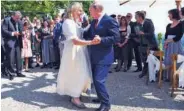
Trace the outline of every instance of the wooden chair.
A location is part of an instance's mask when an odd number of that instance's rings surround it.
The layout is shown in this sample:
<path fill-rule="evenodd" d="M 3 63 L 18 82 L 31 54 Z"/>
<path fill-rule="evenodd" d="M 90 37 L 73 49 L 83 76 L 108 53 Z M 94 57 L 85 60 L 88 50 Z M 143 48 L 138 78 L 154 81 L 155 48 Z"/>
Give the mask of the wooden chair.
<path fill-rule="evenodd" d="M 158 79 L 158 83 L 159 89 L 161 87 L 162 83 L 162 77 L 163 67 L 162 67 L 164 52 L 162 51 L 154 51 L 153 55 L 159 57 L 160 65 L 160 67 Z M 147 79 L 146 84 L 148 84 L 149 80 L 149 74 L 147 74 Z M 150 50 L 148 50 L 148 55 L 150 52 Z"/>
<path fill-rule="evenodd" d="M 171 92 L 171 97 L 173 97 L 175 89 L 176 90 L 178 86 L 179 75 L 176 70 L 177 70 L 177 61 L 178 57 L 177 54 L 173 54 L 171 57 L 172 61 L 172 65 L 170 66 L 168 66 L 164 68 L 162 67 L 163 59 L 162 61 L 164 54 L 164 52 L 162 51 L 154 51 L 153 55 L 159 57 L 160 65 L 160 67 L 158 79 L 158 87 L 161 88 L 162 86 L 162 75 L 164 70 L 166 70 L 170 69 L 171 73 L 171 83 L 172 87 Z M 147 74 L 147 79 L 146 84 L 148 84 L 149 80 L 149 74 Z M 148 50 L 147 52 L 149 55 L 150 51 L 150 50 Z"/>
<path fill-rule="evenodd" d="M 178 88 L 178 84 L 179 80 L 178 82 L 179 78 L 179 73 L 177 71 L 177 63 L 178 55 L 177 54 L 173 54 L 172 57 L 173 64 L 172 65 L 172 86 L 171 93 L 171 97 L 173 97 L 174 93 L 174 91 Z"/>
<path fill-rule="evenodd" d="M 163 67 L 162 65 L 163 63 L 164 52 L 162 51 L 154 51 L 153 55 L 159 57 L 160 65 L 160 69 L 158 75 L 159 73 L 158 78 L 158 87 L 161 88 L 162 86 L 162 80 L 163 72 L 164 70 L 168 70 L 168 69 L 172 70 L 172 66 Z M 147 79 L 146 83 L 148 86 L 149 78 L 149 74 L 147 74 Z M 147 52 L 149 55 L 150 51 L 150 50 L 148 50 Z M 171 76 L 172 78 L 172 75 Z"/>

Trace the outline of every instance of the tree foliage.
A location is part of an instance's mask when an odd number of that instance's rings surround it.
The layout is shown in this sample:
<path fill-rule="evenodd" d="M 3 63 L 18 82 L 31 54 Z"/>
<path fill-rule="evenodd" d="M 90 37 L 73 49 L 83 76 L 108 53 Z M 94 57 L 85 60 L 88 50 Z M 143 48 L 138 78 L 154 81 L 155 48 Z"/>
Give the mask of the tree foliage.
<path fill-rule="evenodd" d="M 88 9 L 90 4 L 92 1 L 87 0 L 83 1 L 72 0 L 64 1 L 51 1 L 47 0 L 41 1 L 40 0 L 34 1 L 10 1 L 6 0 L 8 1 L 1 1 L 1 9 L 2 15 L 1 15 L 2 17 L 6 16 L 10 14 L 9 12 L 15 11 L 18 10 L 22 12 L 24 14 L 22 15 L 27 15 L 31 17 L 31 18 L 35 16 L 37 16 L 43 14 L 50 14 L 52 17 L 58 13 L 59 9 L 63 9 L 67 8 L 67 7 L 70 3 L 75 1 L 76 2 L 82 2 L 83 6 L 85 12 L 88 13 Z"/>

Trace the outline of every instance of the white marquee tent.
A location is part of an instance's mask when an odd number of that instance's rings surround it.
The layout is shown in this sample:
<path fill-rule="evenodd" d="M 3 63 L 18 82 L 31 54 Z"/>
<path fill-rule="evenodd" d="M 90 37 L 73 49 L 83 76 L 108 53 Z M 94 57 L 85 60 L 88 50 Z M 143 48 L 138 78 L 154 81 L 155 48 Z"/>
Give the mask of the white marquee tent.
<path fill-rule="evenodd" d="M 108 14 L 116 14 L 127 15 L 125 14 L 129 12 L 132 13 L 134 15 L 135 12 L 140 10 L 144 10 L 147 11 L 147 17 L 152 19 L 155 25 L 156 33 L 160 32 L 164 33 L 165 32 L 165 28 L 170 21 L 169 22 L 168 15 L 168 10 L 175 8 L 176 8 L 176 5 L 175 0 L 156 0 L 156 1 L 150 8 L 150 6 L 155 0 L 131 0 L 128 2 L 122 5 L 121 6 L 119 0 L 97 0 L 100 2 L 104 5 L 104 11 Z M 181 6 L 184 7 L 184 0 L 181 2 Z M 121 0 L 123 2 L 128 0 Z M 134 17 L 133 20 L 135 20 Z"/>

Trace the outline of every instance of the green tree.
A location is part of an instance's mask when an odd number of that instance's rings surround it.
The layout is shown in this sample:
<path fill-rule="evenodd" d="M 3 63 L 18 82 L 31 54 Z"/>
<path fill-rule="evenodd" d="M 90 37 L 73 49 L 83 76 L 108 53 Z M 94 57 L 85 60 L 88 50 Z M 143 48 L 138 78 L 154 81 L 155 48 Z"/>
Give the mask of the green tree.
<path fill-rule="evenodd" d="M 75 1 L 76 2 L 82 2 L 84 10 L 87 14 L 89 14 L 89 10 L 88 12 L 89 6 L 92 1 L 78 1 L 74 0 L 62 1 L 51 1 L 47 0 L 41 1 L 10 1 L 6 0 L 8 1 L 1 1 L 1 9 L 2 13 L 1 13 L 2 15 L 1 16 L 3 17 L 9 14 L 9 12 L 15 11 L 18 10 L 22 12 L 24 14 L 22 15 L 27 15 L 31 17 L 32 19 L 35 16 L 40 15 L 41 13 L 45 14 L 49 14 L 53 17 L 54 16 L 58 13 L 58 9 L 63 9 L 67 8 L 70 3 Z"/>

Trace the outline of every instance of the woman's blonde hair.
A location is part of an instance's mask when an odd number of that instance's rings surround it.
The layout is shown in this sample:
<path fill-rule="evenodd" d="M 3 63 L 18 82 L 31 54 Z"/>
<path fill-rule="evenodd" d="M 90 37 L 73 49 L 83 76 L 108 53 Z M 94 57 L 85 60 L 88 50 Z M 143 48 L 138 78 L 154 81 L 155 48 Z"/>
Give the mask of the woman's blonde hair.
<path fill-rule="evenodd" d="M 73 19 L 73 17 L 72 13 L 77 10 L 83 7 L 82 5 L 83 4 L 78 2 L 74 2 L 72 3 L 71 3 L 67 9 L 65 11 L 65 18 Z"/>

